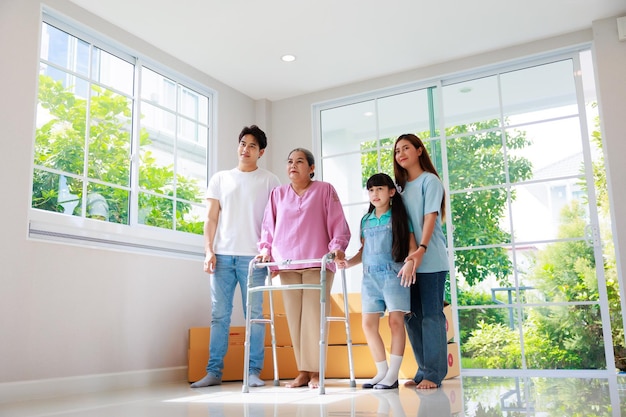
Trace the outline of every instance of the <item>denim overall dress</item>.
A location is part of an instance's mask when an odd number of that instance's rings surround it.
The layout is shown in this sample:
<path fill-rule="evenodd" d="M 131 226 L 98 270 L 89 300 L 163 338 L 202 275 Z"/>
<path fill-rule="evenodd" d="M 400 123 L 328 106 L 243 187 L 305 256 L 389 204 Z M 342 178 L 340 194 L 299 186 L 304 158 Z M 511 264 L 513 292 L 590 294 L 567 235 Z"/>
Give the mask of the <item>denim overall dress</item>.
<path fill-rule="evenodd" d="M 362 313 L 379 313 L 383 316 L 384 310 L 410 312 L 410 287 L 402 287 L 401 278 L 397 276 L 404 263 L 394 261 L 392 254 L 392 223 L 382 225 L 363 228 L 364 246 L 362 255 L 363 277 L 361 290 L 362 298 Z"/>

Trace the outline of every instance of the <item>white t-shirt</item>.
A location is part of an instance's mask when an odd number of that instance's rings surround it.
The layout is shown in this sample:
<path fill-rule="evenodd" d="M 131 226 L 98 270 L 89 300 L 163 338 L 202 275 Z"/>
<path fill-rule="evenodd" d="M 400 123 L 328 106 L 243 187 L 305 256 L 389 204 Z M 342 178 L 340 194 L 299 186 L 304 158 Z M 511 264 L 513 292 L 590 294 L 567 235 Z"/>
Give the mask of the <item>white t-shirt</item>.
<path fill-rule="evenodd" d="M 214 252 L 221 255 L 244 256 L 253 256 L 258 254 L 257 243 L 259 239 L 264 212 L 270 193 L 273 188 L 280 185 L 278 177 L 270 171 L 260 168 L 250 172 L 242 172 L 237 168 L 218 172 L 210 180 L 206 195 L 206 199 L 217 199 L 220 204 L 219 220 L 213 245 Z"/>

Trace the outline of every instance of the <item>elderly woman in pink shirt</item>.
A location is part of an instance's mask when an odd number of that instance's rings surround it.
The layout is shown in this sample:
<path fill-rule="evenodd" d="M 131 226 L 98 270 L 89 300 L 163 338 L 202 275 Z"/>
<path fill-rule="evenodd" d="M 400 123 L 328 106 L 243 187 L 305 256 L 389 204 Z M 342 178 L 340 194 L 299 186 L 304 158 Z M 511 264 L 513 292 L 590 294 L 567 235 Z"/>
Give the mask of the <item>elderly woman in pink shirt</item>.
<path fill-rule="evenodd" d="M 326 253 L 333 252 L 337 261 L 343 260 L 351 235 L 341 204 L 335 189 L 331 184 L 320 181 L 313 181 L 315 165 L 313 154 L 308 149 L 296 148 L 289 155 L 286 169 L 291 183 L 274 188 L 270 196 L 264 215 L 259 246 L 261 260 L 277 262 L 288 260 L 321 259 Z M 299 375 L 285 386 L 293 388 L 307 385 L 312 388 L 319 388 L 319 339 L 320 319 L 319 315 L 320 295 L 318 290 L 290 290 L 282 292 L 294 352 Z M 279 271 L 281 284 L 318 284 L 320 280 L 320 263 L 281 266 Z M 328 299 L 334 276 L 335 264 L 328 264 L 326 278 Z"/>

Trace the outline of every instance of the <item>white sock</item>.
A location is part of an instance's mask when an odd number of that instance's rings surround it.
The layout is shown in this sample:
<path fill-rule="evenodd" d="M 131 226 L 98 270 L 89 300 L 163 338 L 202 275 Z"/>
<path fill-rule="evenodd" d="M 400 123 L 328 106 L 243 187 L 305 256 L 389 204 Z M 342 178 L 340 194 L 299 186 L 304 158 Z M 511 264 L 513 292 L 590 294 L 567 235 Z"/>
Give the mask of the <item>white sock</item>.
<path fill-rule="evenodd" d="M 398 376 L 400 367 L 402 362 L 403 356 L 399 355 L 395 355 L 391 354 L 390 359 L 389 367 L 383 379 L 378 383 L 385 385 L 390 386 L 398 381 Z"/>
<path fill-rule="evenodd" d="M 388 369 L 388 365 L 386 360 L 378 362 L 376 362 L 377 373 L 373 378 L 365 382 L 374 385 L 378 383 L 384 378 L 387 373 Z"/>

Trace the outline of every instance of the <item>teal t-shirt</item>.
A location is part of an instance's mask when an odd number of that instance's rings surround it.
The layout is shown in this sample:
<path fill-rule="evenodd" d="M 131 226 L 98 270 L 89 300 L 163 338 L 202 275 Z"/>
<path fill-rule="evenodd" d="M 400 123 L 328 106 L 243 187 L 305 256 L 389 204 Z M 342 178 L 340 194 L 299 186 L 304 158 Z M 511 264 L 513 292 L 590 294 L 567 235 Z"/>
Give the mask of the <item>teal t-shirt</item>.
<path fill-rule="evenodd" d="M 438 213 L 433 234 L 428 244 L 428 248 L 424 256 L 421 264 L 416 271 L 419 273 L 429 273 L 445 271 L 449 271 L 449 264 L 446 240 L 442 230 L 441 213 L 441 203 L 444 196 L 444 188 L 439 178 L 435 175 L 429 172 L 424 172 L 416 179 L 407 183 L 404 188 L 402 195 L 403 200 L 413 227 L 417 245 L 421 243 L 424 215 L 436 212 Z"/>
<path fill-rule="evenodd" d="M 361 237 L 363 237 L 362 231 L 366 228 L 387 225 L 391 220 L 391 210 L 388 210 L 379 217 L 381 218 L 375 216 L 375 210 L 370 213 L 367 213 L 361 220 Z M 408 224 L 409 232 L 413 232 L 413 228 L 410 219 Z"/>

